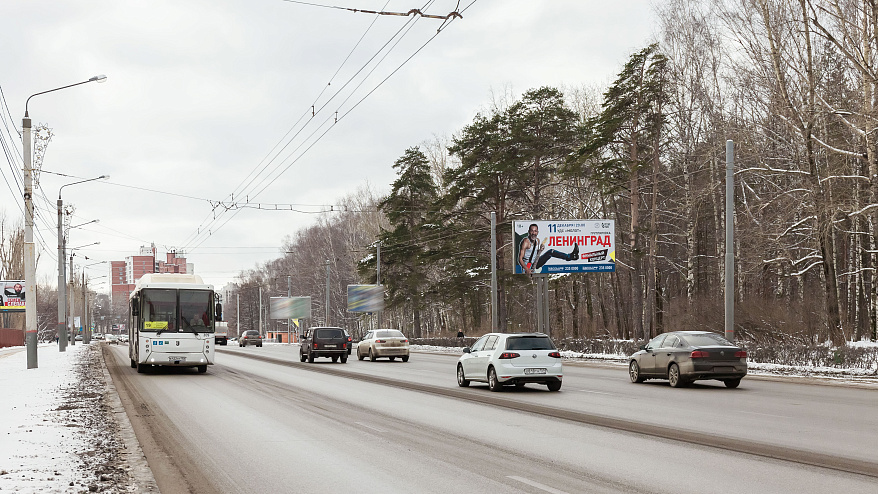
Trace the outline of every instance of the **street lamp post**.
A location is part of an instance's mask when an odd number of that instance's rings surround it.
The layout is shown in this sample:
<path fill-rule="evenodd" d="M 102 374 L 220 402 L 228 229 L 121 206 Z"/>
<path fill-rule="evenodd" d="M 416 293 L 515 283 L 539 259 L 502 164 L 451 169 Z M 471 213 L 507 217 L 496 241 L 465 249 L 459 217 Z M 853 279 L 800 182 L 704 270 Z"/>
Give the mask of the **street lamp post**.
<path fill-rule="evenodd" d="M 25 243 L 24 248 L 25 260 L 25 289 L 30 292 L 29 300 L 25 302 L 26 323 L 27 369 L 38 368 L 37 349 L 37 343 L 36 284 L 35 245 L 33 239 L 34 213 L 32 196 L 33 188 L 31 120 L 27 110 L 29 100 L 35 96 L 90 82 L 106 82 L 106 75 L 99 75 L 81 82 L 33 94 L 26 100 L 25 111 L 22 123 L 23 137 L 24 183 L 25 223 Z"/>
<path fill-rule="evenodd" d="M 95 263 L 84 265 L 82 269 L 83 308 L 83 343 L 88 345 L 91 341 L 91 325 L 89 317 L 89 313 L 90 307 L 88 293 L 86 271 L 87 268 L 100 264 L 105 264 L 107 261 L 100 261 Z"/>
<path fill-rule="evenodd" d="M 62 185 L 59 190 L 57 205 L 58 252 L 58 324 L 57 329 L 59 340 L 59 351 L 63 352 L 66 351 L 67 341 L 66 299 L 65 245 L 65 237 L 62 227 L 63 222 L 62 217 L 63 204 L 61 196 L 61 192 L 64 187 L 83 183 L 100 179 L 109 178 L 108 174 L 93 178 Z"/>
<path fill-rule="evenodd" d="M 100 244 L 100 242 L 96 242 L 68 249 L 72 252 L 69 258 L 70 280 L 69 299 L 67 307 L 70 313 L 70 317 L 67 317 L 68 310 L 65 309 L 65 314 L 64 318 L 70 327 L 70 332 L 71 336 L 70 340 L 70 344 L 75 346 L 75 329 L 73 325 L 74 309 L 74 279 L 75 273 L 73 267 L 73 259 L 75 255 L 74 251 L 80 249 L 91 246 Z M 70 228 L 71 229 L 97 221 L 96 219 Z"/>

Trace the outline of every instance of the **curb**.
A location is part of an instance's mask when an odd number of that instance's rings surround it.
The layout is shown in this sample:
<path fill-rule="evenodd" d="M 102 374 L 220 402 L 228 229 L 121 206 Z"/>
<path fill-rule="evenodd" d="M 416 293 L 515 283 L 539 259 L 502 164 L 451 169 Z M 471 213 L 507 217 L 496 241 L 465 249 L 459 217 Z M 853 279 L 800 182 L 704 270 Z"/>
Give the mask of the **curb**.
<path fill-rule="evenodd" d="M 99 351 L 101 358 L 101 368 L 106 384 L 105 389 L 107 402 L 111 408 L 114 419 L 119 427 L 118 435 L 125 448 L 120 454 L 129 476 L 133 483 L 133 492 L 140 493 L 160 493 L 152 471 L 143 452 L 130 421 L 107 369 L 103 351 Z"/>

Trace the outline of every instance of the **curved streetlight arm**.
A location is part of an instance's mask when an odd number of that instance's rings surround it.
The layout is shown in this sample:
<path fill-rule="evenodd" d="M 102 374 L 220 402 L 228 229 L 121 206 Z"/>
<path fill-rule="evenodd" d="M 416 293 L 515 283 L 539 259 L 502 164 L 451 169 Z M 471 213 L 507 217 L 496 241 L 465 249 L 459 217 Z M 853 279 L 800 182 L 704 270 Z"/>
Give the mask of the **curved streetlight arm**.
<path fill-rule="evenodd" d="M 69 186 L 83 183 L 97 180 L 102 179 L 107 179 L 111 177 L 108 175 L 101 175 L 101 176 L 83 180 L 70 183 L 63 185 L 59 188 L 59 195 L 58 197 L 60 201 L 61 197 L 61 192 L 63 188 Z"/>
<path fill-rule="evenodd" d="M 89 79 L 88 80 L 60 87 L 37 93 L 34 94 L 28 97 L 26 101 L 26 105 L 24 117 L 29 118 L 27 107 L 28 107 L 29 100 L 35 96 L 44 94 L 79 85 L 84 84 L 91 82 L 97 82 L 101 83 L 106 81 L 106 76 L 102 74 L 100 75 L 94 76 Z"/>

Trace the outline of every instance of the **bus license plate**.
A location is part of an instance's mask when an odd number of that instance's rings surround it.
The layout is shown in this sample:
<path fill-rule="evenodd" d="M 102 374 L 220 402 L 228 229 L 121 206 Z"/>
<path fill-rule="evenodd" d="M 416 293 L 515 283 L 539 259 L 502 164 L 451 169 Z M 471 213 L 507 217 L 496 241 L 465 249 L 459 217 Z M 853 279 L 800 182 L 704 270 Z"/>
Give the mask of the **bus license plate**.
<path fill-rule="evenodd" d="M 169 361 L 174 362 L 184 362 L 186 361 L 186 357 L 176 356 L 170 356 L 172 357 L 168 357 Z"/>
<path fill-rule="evenodd" d="M 546 369 L 544 368 L 525 368 L 524 370 L 524 374 L 546 374 Z"/>

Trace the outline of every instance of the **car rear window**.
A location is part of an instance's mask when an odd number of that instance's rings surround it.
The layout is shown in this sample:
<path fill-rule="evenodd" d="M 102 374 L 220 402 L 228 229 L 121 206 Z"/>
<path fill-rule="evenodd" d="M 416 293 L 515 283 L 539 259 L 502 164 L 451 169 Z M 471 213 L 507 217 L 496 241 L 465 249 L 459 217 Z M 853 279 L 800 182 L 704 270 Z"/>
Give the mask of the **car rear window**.
<path fill-rule="evenodd" d="M 316 329 L 316 337 L 321 339 L 340 338 L 344 338 L 343 330 L 339 329 Z"/>
<path fill-rule="evenodd" d="M 517 336 L 515 337 L 509 337 L 506 342 L 506 350 L 553 350 L 556 348 L 548 336 Z"/>
<path fill-rule="evenodd" d="M 682 336 L 691 346 L 735 346 L 722 336 L 714 333 L 705 333 L 703 334 L 688 334 Z"/>
<path fill-rule="evenodd" d="M 376 331 L 375 337 L 393 337 L 404 338 L 404 334 L 397 330 L 384 330 L 382 331 Z"/>
<path fill-rule="evenodd" d="M 249 330 L 245 332 L 246 337 L 247 336 L 257 336 L 259 335 L 258 331 L 253 330 Z"/>

